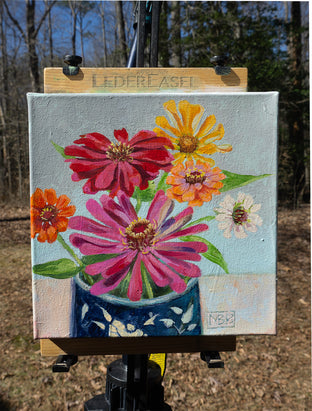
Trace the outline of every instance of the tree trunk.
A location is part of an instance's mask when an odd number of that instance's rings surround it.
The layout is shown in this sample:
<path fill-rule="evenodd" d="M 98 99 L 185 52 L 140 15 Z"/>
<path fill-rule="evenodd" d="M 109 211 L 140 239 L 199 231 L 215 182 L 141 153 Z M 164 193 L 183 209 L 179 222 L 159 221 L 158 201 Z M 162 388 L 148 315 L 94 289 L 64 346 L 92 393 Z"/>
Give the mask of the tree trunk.
<path fill-rule="evenodd" d="M 171 65 L 174 67 L 181 67 L 182 60 L 181 43 L 181 25 L 180 10 L 180 6 L 179 1 L 171 1 L 171 11 L 170 15 L 172 27 L 171 32 L 172 32 L 171 39 L 172 48 L 171 55 Z"/>
<path fill-rule="evenodd" d="M 29 69 L 32 85 L 32 91 L 40 91 L 39 70 L 39 61 L 38 56 L 36 50 L 36 42 L 38 34 L 43 22 L 50 11 L 52 7 L 56 2 L 56 0 L 52 0 L 52 2 L 46 7 L 45 11 L 40 20 L 36 29 L 35 24 L 35 8 L 36 0 L 25 0 L 26 6 L 26 33 L 24 32 L 19 23 L 12 15 L 8 6 L 5 0 L 2 0 L 8 15 L 10 19 L 21 34 L 26 44 L 28 50 L 29 64 Z"/>
<path fill-rule="evenodd" d="M 167 1 L 162 3 L 162 8 L 160 16 L 160 20 L 159 43 L 159 49 L 160 63 L 162 67 L 169 67 L 169 58 L 170 54 L 169 49 L 169 40 L 168 17 L 168 5 Z"/>
<path fill-rule="evenodd" d="M 117 22 L 117 28 L 119 41 L 120 55 L 120 65 L 124 67 L 126 66 L 127 62 L 127 49 L 125 31 L 125 24 L 123 15 L 122 2 L 123 1 L 115 1 L 116 18 Z"/>
<path fill-rule="evenodd" d="M 83 12 L 80 8 L 79 15 L 79 21 L 80 39 L 81 55 L 82 59 L 82 67 L 84 64 L 84 41 L 83 24 Z"/>
<path fill-rule="evenodd" d="M 29 62 L 30 74 L 32 86 L 32 90 L 38 92 L 40 91 L 39 66 L 38 56 L 36 52 L 36 47 L 35 24 L 35 0 L 26 0 L 26 23 L 27 21 L 26 30 L 26 35 L 27 43 L 29 58 Z"/>
<path fill-rule="evenodd" d="M 4 30 L 4 11 L 3 4 L 2 0 L 0 0 L 0 50 L 1 54 L 0 75 L 0 134 L 2 141 L 2 145 L 0 148 L 0 199 L 5 201 L 4 193 L 10 192 L 9 188 L 8 173 L 7 145 L 6 139 L 7 131 L 6 123 L 5 119 L 9 108 L 10 101 L 8 97 L 8 64 L 7 53 L 6 38 Z"/>
<path fill-rule="evenodd" d="M 99 11 L 101 19 L 102 34 L 103 48 L 103 66 L 106 67 L 107 67 L 107 51 L 106 36 L 105 17 L 104 5 L 102 2 L 99 6 Z"/>
<path fill-rule="evenodd" d="M 291 32 L 289 49 L 289 53 L 291 60 L 292 67 L 291 68 L 293 79 L 293 104 L 288 116 L 289 122 L 289 137 L 292 150 L 293 180 L 293 191 L 294 207 L 297 207 L 301 201 L 305 190 L 305 150 L 303 113 L 300 106 L 297 102 L 300 101 L 302 86 L 302 53 L 301 32 L 302 28 L 301 21 L 301 6 L 300 2 L 291 2 Z"/>
<path fill-rule="evenodd" d="M 76 55 L 76 40 L 77 22 L 77 7 L 76 0 L 68 0 L 68 3 L 70 7 L 72 15 L 72 35 L 71 39 L 72 43 L 72 54 L 75 55 Z"/>
<path fill-rule="evenodd" d="M 48 24 L 49 42 L 49 63 L 50 67 L 53 67 L 54 63 L 53 43 L 53 35 L 52 24 L 51 11 L 50 9 L 48 16 Z M 47 7 L 49 3 L 48 0 L 45 0 L 46 7 Z"/>

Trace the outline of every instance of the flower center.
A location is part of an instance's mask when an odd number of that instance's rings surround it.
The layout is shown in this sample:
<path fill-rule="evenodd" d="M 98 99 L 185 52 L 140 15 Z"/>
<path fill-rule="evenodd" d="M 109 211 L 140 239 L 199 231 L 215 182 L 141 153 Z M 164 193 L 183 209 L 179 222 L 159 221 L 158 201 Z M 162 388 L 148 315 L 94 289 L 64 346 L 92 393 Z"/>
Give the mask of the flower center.
<path fill-rule="evenodd" d="M 205 181 L 206 177 L 204 172 L 196 168 L 192 169 L 193 170 L 188 169 L 185 174 L 185 181 L 190 184 L 194 184 L 198 183 L 202 184 Z"/>
<path fill-rule="evenodd" d="M 126 161 L 131 160 L 131 158 L 130 154 L 132 153 L 133 149 L 128 145 L 124 143 L 115 143 L 117 144 L 112 143 L 106 153 L 109 158 L 113 161 Z"/>
<path fill-rule="evenodd" d="M 179 138 L 179 143 L 178 143 L 180 151 L 180 152 L 185 153 L 192 153 L 196 150 L 198 145 L 198 141 L 196 137 L 191 135 L 184 135 Z"/>
<path fill-rule="evenodd" d="M 248 214 L 246 210 L 243 207 L 239 206 L 233 210 L 232 217 L 235 224 L 240 225 L 241 225 L 246 222 L 248 218 Z"/>
<path fill-rule="evenodd" d="M 45 207 L 41 210 L 40 217 L 42 221 L 51 221 L 57 216 L 58 212 L 57 208 L 51 205 Z"/>
<path fill-rule="evenodd" d="M 126 229 L 125 232 L 128 248 L 135 249 L 141 251 L 147 247 L 152 245 L 155 234 L 155 229 L 149 220 L 145 219 L 134 220 Z"/>

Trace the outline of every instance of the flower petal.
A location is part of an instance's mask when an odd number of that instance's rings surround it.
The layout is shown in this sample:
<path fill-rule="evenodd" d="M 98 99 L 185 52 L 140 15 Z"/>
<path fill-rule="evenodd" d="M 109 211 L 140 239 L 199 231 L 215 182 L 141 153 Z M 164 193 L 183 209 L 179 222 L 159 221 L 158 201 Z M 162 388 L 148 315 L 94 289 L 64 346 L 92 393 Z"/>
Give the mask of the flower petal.
<path fill-rule="evenodd" d="M 236 237 L 240 239 L 246 238 L 247 236 L 247 234 L 246 234 L 242 225 L 234 225 L 234 230 L 233 230 Z"/>
<path fill-rule="evenodd" d="M 113 181 L 116 180 L 116 164 L 112 162 L 111 163 L 107 163 L 101 172 L 98 171 L 97 175 L 95 177 L 94 183 L 96 188 L 99 190 L 104 190 L 102 191 L 108 190 L 110 189 Z"/>
<path fill-rule="evenodd" d="M 210 115 L 205 119 L 200 128 L 196 134 L 196 137 L 200 139 L 201 138 L 208 135 L 209 131 L 212 129 L 216 122 L 216 118 L 215 115 Z"/>
<path fill-rule="evenodd" d="M 56 228 L 52 226 L 51 226 L 46 230 L 47 238 L 48 243 L 52 243 L 56 241 L 57 237 L 57 235 L 58 233 Z"/>
<path fill-rule="evenodd" d="M 133 301 L 139 301 L 141 297 L 143 289 L 142 286 L 141 264 L 141 257 L 140 253 L 139 253 L 132 270 L 131 277 L 129 284 L 128 292 L 127 294 L 130 300 Z"/>
<path fill-rule="evenodd" d="M 123 128 L 119 130 L 114 130 L 114 136 L 119 142 L 123 143 L 127 143 L 128 141 L 128 133 L 125 128 Z"/>
<path fill-rule="evenodd" d="M 186 283 L 182 280 L 178 274 L 173 271 L 152 255 L 148 254 L 149 255 L 142 257 L 145 265 L 153 280 L 157 285 L 161 287 L 169 285 L 172 290 L 178 293 L 182 293 L 186 288 Z"/>
<path fill-rule="evenodd" d="M 114 225 L 122 226 L 123 227 L 127 227 L 132 221 L 132 220 L 129 215 L 125 212 L 121 206 L 119 205 L 112 199 L 108 196 L 104 194 L 100 199 L 100 203 L 101 202 L 103 207 L 103 211 L 105 215 L 105 219 L 114 223 Z M 106 222 L 102 220 L 104 223 Z M 112 224 L 107 224 L 110 225 Z"/>
<path fill-rule="evenodd" d="M 123 208 L 126 214 L 129 216 L 130 220 L 137 220 L 138 217 L 134 207 L 133 206 L 130 201 L 129 196 L 128 198 L 125 194 L 121 193 L 122 194 L 118 196 L 118 199 L 120 204 Z"/>
<path fill-rule="evenodd" d="M 206 252 L 208 248 L 206 244 L 202 242 L 196 241 L 189 241 L 185 242 L 159 242 L 157 243 L 155 248 L 159 251 L 164 250 L 173 250 L 185 252 L 200 253 Z"/>
<path fill-rule="evenodd" d="M 199 268 L 196 264 L 191 263 L 172 257 L 166 257 L 155 250 L 153 253 L 154 256 L 163 262 L 178 273 L 187 277 L 197 277 L 201 276 L 201 272 Z"/>
<path fill-rule="evenodd" d="M 183 128 L 183 125 L 177 111 L 176 104 L 174 100 L 170 100 L 163 104 L 163 106 L 168 113 L 169 116 L 174 125 L 180 130 L 184 129 Z"/>
<path fill-rule="evenodd" d="M 68 226 L 69 228 L 94 234 L 103 237 L 120 241 L 121 235 L 118 230 L 114 230 L 110 227 L 105 226 L 89 218 L 82 216 L 75 216 L 70 218 Z"/>
<path fill-rule="evenodd" d="M 74 141 L 75 144 L 81 144 L 85 146 L 94 150 L 99 151 L 105 152 L 110 145 L 111 145 L 111 141 L 106 137 L 99 133 L 95 132 L 93 133 L 89 133 L 85 135 L 80 135 L 81 138 Z"/>
<path fill-rule="evenodd" d="M 59 198 L 57 200 L 56 205 L 55 205 L 58 210 L 60 210 L 66 207 L 67 207 L 70 202 L 70 201 L 69 197 L 63 194 L 64 195 L 59 196 Z"/>
<path fill-rule="evenodd" d="M 46 203 L 43 192 L 40 188 L 36 188 L 35 192 L 32 194 L 31 199 L 31 203 L 30 201 L 31 207 L 42 208 L 46 205 Z"/>
<path fill-rule="evenodd" d="M 186 228 L 182 230 L 174 232 L 167 236 L 162 236 L 161 234 L 158 238 L 158 239 L 162 239 L 163 241 L 167 241 L 174 238 L 181 237 L 192 234 L 195 234 L 200 232 L 205 231 L 208 229 L 208 225 L 204 224 L 199 224 L 194 226 Z"/>
<path fill-rule="evenodd" d="M 201 138 L 200 141 L 201 144 L 209 144 L 217 140 L 221 140 L 223 138 L 224 134 L 224 128 L 222 124 L 218 124 L 218 125 L 215 129 L 215 130 L 210 133 L 209 133 Z"/>
<path fill-rule="evenodd" d="M 109 254 L 122 253 L 124 250 L 124 246 L 119 242 L 114 242 L 102 239 L 81 234 L 75 234 L 70 234 L 70 241 L 72 245 L 78 248 L 82 254 L 87 255 Z"/>
<path fill-rule="evenodd" d="M 76 210 L 76 208 L 74 205 L 70 205 L 70 206 L 63 208 L 58 214 L 59 217 L 72 217 Z M 56 208 L 58 208 L 57 205 Z"/>
<path fill-rule="evenodd" d="M 102 279 L 96 283 L 91 287 L 90 292 L 93 295 L 101 295 L 106 293 L 116 288 L 120 283 L 126 276 L 128 273 L 130 266 L 128 266 L 121 270 L 108 277 L 104 275 Z"/>
<path fill-rule="evenodd" d="M 194 135 L 199 122 L 203 114 L 204 110 L 204 109 L 201 105 L 197 104 L 192 104 L 185 100 L 179 102 L 178 107 L 182 117 L 183 126 L 184 127 L 179 129 L 184 131 L 182 132 L 186 134 Z"/>
<path fill-rule="evenodd" d="M 154 131 L 146 130 L 141 130 L 133 136 L 129 143 L 130 147 L 132 147 L 135 152 L 138 148 L 140 149 L 145 148 L 143 149 L 156 148 L 163 148 L 163 146 L 168 146 L 168 147 L 173 149 L 173 145 L 168 137 L 159 137 Z"/>
<path fill-rule="evenodd" d="M 107 277 L 115 274 L 122 271 L 126 268 L 129 269 L 132 262 L 138 251 L 126 251 L 126 252 L 110 259 L 106 260 L 102 262 L 95 263 L 87 266 L 85 270 L 87 274 L 91 275 L 95 275 L 100 274 L 104 275 Z"/>
<path fill-rule="evenodd" d="M 196 261 L 200 261 L 201 260 L 201 256 L 199 254 L 192 252 L 183 251 L 173 250 L 160 250 L 158 246 L 157 248 L 158 254 L 161 256 L 169 258 L 174 258 L 184 260 Z"/>
<path fill-rule="evenodd" d="M 44 197 L 47 203 L 47 204 L 51 205 L 55 205 L 57 201 L 57 198 L 56 193 L 54 189 L 50 188 L 51 189 L 45 189 L 44 192 Z"/>

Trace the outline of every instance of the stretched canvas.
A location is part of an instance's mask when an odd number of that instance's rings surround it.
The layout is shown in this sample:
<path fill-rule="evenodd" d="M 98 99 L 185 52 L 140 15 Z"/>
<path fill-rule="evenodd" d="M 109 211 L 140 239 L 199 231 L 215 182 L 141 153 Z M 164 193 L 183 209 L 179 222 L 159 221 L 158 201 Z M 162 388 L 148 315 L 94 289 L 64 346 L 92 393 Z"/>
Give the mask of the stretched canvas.
<path fill-rule="evenodd" d="M 277 170 L 277 92 L 262 93 L 62 94 L 28 94 L 30 133 L 31 207 L 34 331 L 35 338 L 82 337 L 115 337 L 262 334 L 276 333 L 276 192 Z"/>

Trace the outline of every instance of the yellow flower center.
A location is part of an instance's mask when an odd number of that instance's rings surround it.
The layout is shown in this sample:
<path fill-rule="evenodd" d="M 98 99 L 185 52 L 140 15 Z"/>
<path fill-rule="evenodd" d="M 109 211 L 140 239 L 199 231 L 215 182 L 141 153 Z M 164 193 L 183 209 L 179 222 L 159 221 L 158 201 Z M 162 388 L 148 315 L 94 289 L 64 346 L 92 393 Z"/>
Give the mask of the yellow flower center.
<path fill-rule="evenodd" d="M 152 245 L 155 234 L 155 229 L 149 220 L 145 219 L 134 220 L 125 230 L 125 235 L 127 240 L 127 244 L 129 248 L 137 250 L 142 251 L 147 247 Z"/>
<path fill-rule="evenodd" d="M 115 143 L 117 144 L 112 143 L 106 153 L 109 158 L 113 161 L 128 161 L 132 159 L 130 155 L 133 151 L 133 148 L 132 148 L 128 145 L 124 143 Z"/>
<path fill-rule="evenodd" d="M 196 137 L 191 135 L 184 135 L 179 138 L 178 146 L 181 153 L 192 153 L 197 149 L 198 145 L 198 141 Z"/>
<path fill-rule="evenodd" d="M 195 167 L 196 168 L 190 169 L 188 169 L 185 174 L 185 181 L 190 184 L 194 184 L 198 183 L 202 184 L 205 180 L 206 178 L 205 173 L 201 170 L 200 170 Z"/>

